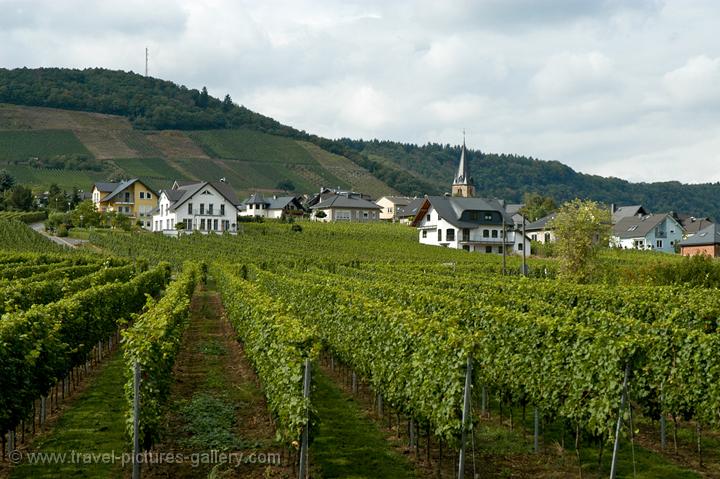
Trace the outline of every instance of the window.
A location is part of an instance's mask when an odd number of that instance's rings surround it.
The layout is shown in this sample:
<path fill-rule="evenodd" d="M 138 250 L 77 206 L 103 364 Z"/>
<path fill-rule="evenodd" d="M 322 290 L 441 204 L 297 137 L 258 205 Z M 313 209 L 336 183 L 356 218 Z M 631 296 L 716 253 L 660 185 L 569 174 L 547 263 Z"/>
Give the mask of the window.
<path fill-rule="evenodd" d="M 142 199 L 146 198 L 145 197 L 145 193 L 141 191 L 139 194 L 139 198 Z"/>
<path fill-rule="evenodd" d="M 218 229 L 218 219 L 214 219 L 213 222 L 213 229 L 217 231 Z"/>
<path fill-rule="evenodd" d="M 523 243 L 518 243 L 517 245 L 517 249 L 518 251 L 522 251 L 523 249 L 523 245 L 524 247 Z"/>
<path fill-rule="evenodd" d="M 537 241 L 537 234 L 532 234 L 531 236 L 531 240 L 533 241 Z"/>
<path fill-rule="evenodd" d="M 125 202 L 130 202 L 131 200 L 131 193 L 129 192 L 125 192 L 124 195 Z"/>
<path fill-rule="evenodd" d="M 485 253 L 492 253 L 492 246 L 489 246 L 489 245 L 485 247 Z"/>
<path fill-rule="evenodd" d="M 440 229 L 437 230 L 438 236 L 437 238 L 438 242 L 442 242 L 442 230 Z"/>
<path fill-rule="evenodd" d="M 498 236 L 498 231 L 496 230 L 492 230 L 491 233 L 491 237 L 493 238 L 497 238 Z"/>
<path fill-rule="evenodd" d="M 485 229 L 483 231 L 483 238 L 489 238 L 489 230 Z"/>
<path fill-rule="evenodd" d="M 449 241 L 454 241 L 455 239 L 455 230 L 453 229 L 447 229 L 446 236 L 446 240 Z"/>
<path fill-rule="evenodd" d="M 422 230 L 421 234 L 422 238 L 427 238 L 427 230 Z"/>
<path fill-rule="evenodd" d="M 551 240 L 549 231 L 544 234 L 544 241 L 545 243 L 549 243 Z"/>
<path fill-rule="evenodd" d="M 206 222 L 206 220 L 205 219 L 201 219 L 200 224 L 200 230 L 205 230 Z"/>
<path fill-rule="evenodd" d="M 351 219 L 351 212 L 349 211 L 336 211 L 335 214 L 335 220 L 342 221 L 350 221 Z"/>
<path fill-rule="evenodd" d="M 185 225 L 185 229 L 190 232 L 193 228 L 192 227 L 192 220 L 190 219 L 185 219 L 184 221 Z"/>
<path fill-rule="evenodd" d="M 152 194 L 150 192 L 146 192 L 146 199 L 152 199 Z"/>
<path fill-rule="evenodd" d="M 485 213 L 484 217 L 485 221 L 492 221 L 493 218 L 491 213 Z"/>
<path fill-rule="evenodd" d="M 656 242 L 656 247 L 659 248 L 663 248 L 663 240 L 661 239 L 657 239 Z"/>
<path fill-rule="evenodd" d="M 477 211 L 469 211 L 468 214 L 469 220 L 474 221 L 480 220 L 479 219 L 479 212 Z"/>
<path fill-rule="evenodd" d="M 225 214 L 225 206 L 226 205 L 222 204 L 220 206 L 220 215 L 224 216 Z"/>
<path fill-rule="evenodd" d="M 501 253 L 502 255 L 503 251 L 503 246 L 501 245 L 499 246 L 498 247 L 498 253 Z"/>
<path fill-rule="evenodd" d="M 432 215 L 428 214 L 426 216 L 426 221 L 431 221 L 431 216 Z"/>
<path fill-rule="evenodd" d="M 187 213 L 190 215 L 192 215 L 192 207 L 193 207 L 192 203 L 188 203 L 188 209 Z"/>
<path fill-rule="evenodd" d="M 211 215 L 213 214 L 214 204 L 212 204 L 212 203 L 208 205 L 208 214 Z"/>
<path fill-rule="evenodd" d="M 200 213 L 201 215 L 205 214 L 205 205 L 206 204 L 202 203 L 200 205 Z"/>
<path fill-rule="evenodd" d="M 364 219 L 368 219 L 369 215 L 367 211 L 366 211 L 364 212 L 363 213 L 363 217 Z"/>

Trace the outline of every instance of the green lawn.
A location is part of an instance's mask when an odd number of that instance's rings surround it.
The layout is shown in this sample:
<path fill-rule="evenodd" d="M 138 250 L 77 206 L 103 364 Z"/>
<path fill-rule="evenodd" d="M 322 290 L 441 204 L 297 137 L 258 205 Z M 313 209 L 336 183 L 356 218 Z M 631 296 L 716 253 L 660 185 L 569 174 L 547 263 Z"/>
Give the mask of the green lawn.
<path fill-rule="evenodd" d="M 85 478 L 123 478 L 123 473 L 120 464 L 123 453 L 127 452 L 128 441 L 125 435 L 124 413 L 125 403 L 123 390 L 125 382 L 123 355 L 116 352 L 101 371 L 62 416 L 49 434 L 34 443 L 31 451 L 37 452 L 66 454 L 64 463 L 30 465 L 26 460 L 12 471 L 11 478 L 62 478 L 66 477 Z M 101 462 L 85 464 L 82 458 L 72 463 L 71 456 L 74 451 L 77 454 L 113 454 L 117 457 L 116 464 Z"/>

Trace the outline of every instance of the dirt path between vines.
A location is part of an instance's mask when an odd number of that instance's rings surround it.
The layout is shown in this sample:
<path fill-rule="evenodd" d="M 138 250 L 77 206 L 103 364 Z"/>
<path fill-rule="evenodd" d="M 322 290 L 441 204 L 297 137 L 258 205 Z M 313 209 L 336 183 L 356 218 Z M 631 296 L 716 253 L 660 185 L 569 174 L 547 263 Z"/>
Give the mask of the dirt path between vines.
<path fill-rule="evenodd" d="M 143 478 L 192 478 L 209 476 L 227 478 L 249 478 L 284 477 L 293 472 L 287 454 L 274 443 L 275 429 L 256 375 L 246 358 L 233 330 L 226 318 L 219 294 L 212 290 L 212 283 L 208 290 L 198 290 L 192 300 L 190 323 L 184 335 L 182 345 L 174 367 L 174 383 L 168 410 L 162 427 L 160 440 L 152 450 L 164 454 L 166 459 L 172 454 L 173 464 L 157 464 L 143 468 Z M 181 463 L 176 463 L 178 456 L 182 458 Z"/>

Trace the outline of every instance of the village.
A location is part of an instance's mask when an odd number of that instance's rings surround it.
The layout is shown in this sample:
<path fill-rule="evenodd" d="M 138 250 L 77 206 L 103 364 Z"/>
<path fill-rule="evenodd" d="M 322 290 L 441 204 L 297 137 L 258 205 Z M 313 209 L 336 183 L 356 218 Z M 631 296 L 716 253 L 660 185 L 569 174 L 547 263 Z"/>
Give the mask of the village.
<path fill-rule="evenodd" d="M 175 236 L 193 232 L 238 234 L 240 223 L 247 221 L 302 219 L 324 222 L 367 222 L 386 221 L 417 228 L 419 243 L 482 253 L 530 255 L 534 245 L 549 245 L 555 241 L 553 223 L 555 212 L 531 222 L 522 214 L 524 204 L 507 203 L 503 200 L 476 196 L 465 145 L 463 141 L 457 172 L 451 186 L 451 192 L 441 196 L 410 197 L 390 195 L 375 200 L 365 193 L 322 187 L 317 193 L 292 196 L 265 195 L 258 191 L 241 201 L 231 186 L 222 178 L 216 181 L 174 181 L 171 188 L 155 191 L 138 178 L 117 182 L 99 182 L 92 185 L 91 199 L 98 212 L 124 214 L 139 227 L 149 231 Z M 720 232 L 712 219 L 674 212 L 653 213 L 641 205 L 618 206 L 610 204 L 612 228 L 609 247 L 625 249 L 652 251 L 690 256 L 699 254 L 715 257 L 720 256 Z"/>

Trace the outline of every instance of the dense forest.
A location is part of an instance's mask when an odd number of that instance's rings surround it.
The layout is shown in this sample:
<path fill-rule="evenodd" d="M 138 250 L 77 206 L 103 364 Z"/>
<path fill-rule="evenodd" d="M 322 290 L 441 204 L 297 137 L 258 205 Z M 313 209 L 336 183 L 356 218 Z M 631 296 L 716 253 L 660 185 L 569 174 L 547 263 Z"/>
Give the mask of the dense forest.
<path fill-rule="evenodd" d="M 327 139 L 298 130 L 236 104 L 227 94 L 223 100 L 209 96 L 206 89 L 191 89 L 171 82 L 128 72 L 99 69 L 80 70 L 53 68 L 0 70 L 0 103 L 49 107 L 121 115 L 127 117 L 136 129 L 166 129 L 193 130 L 241 127 L 312 142 L 326 150 L 347 157 L 396 190 L 409 195 L 440 194 L 448 190 L 460 153 L 460 147 L 433 143 L 421 146 L 380 140 Z M 589 198 L 606 203 L 642 204 L 654 211 L 675 211 L 720 218 L 720 184 L 685 185 L 678 182 L 652 183 L 631 183 L 620 179 L 581 174 L 558 162 L 539 160 L 521 156 L 470 151 L 470 166 L 478 194 L 519 201 L 527 191 L 553 197 L 558 203 L 576 197 Z"/>

